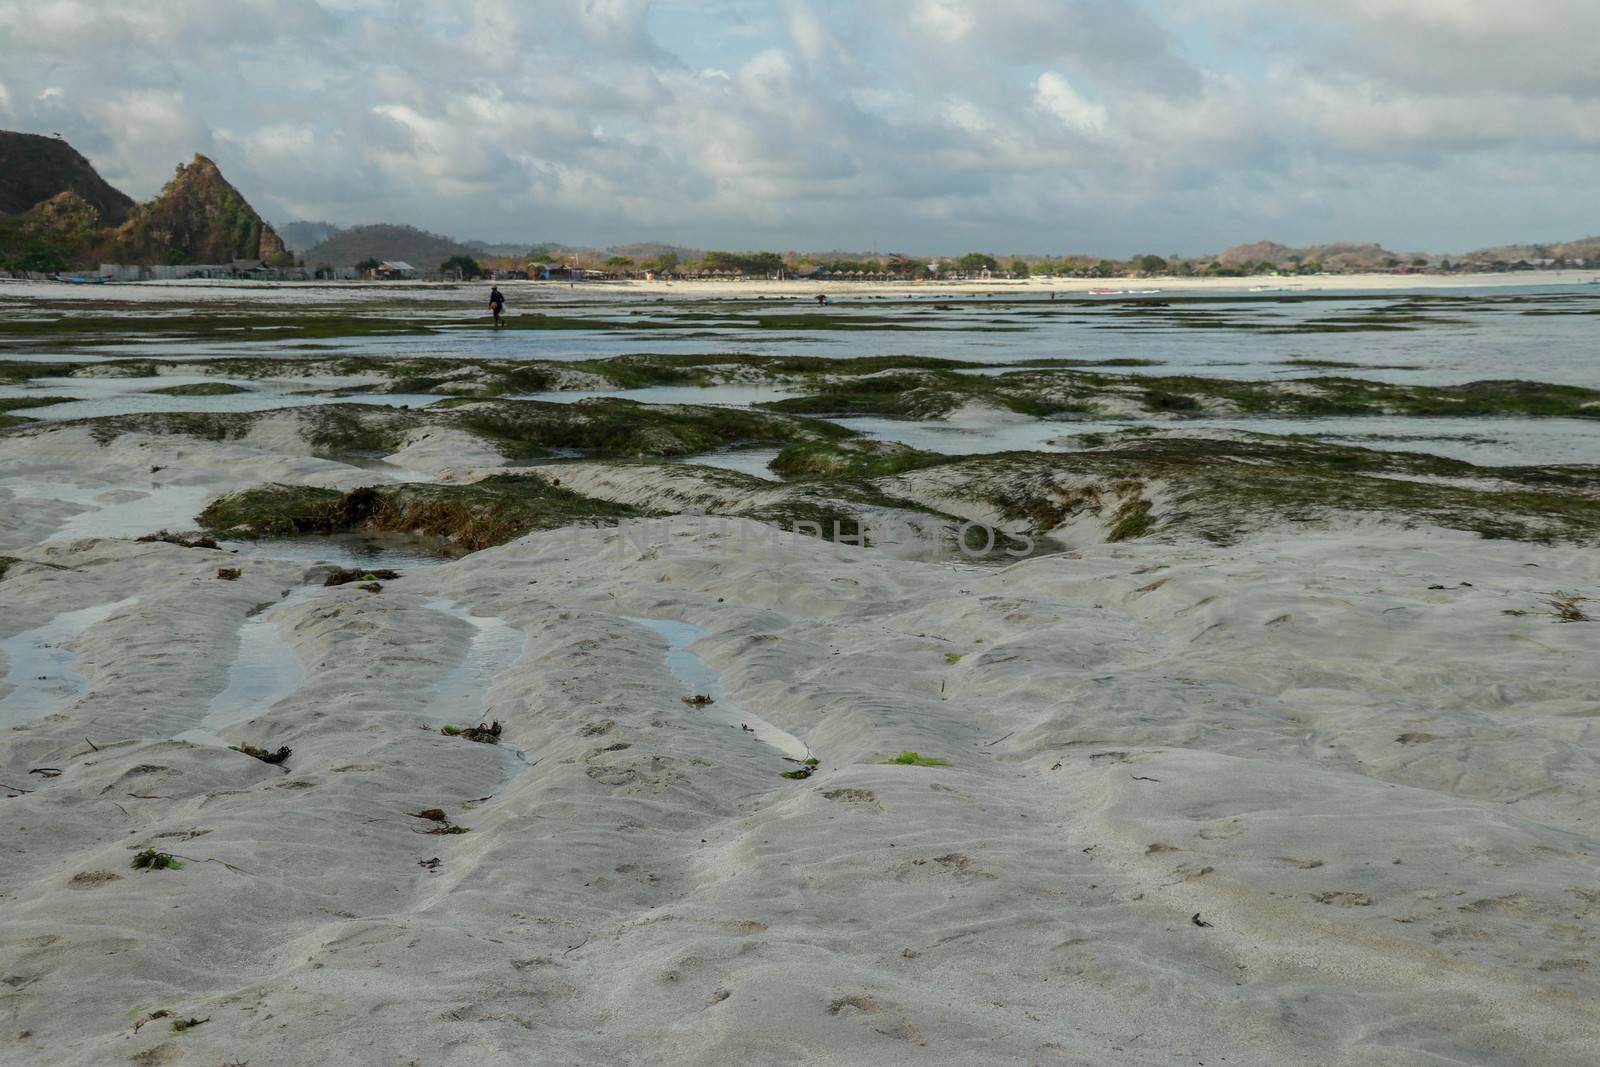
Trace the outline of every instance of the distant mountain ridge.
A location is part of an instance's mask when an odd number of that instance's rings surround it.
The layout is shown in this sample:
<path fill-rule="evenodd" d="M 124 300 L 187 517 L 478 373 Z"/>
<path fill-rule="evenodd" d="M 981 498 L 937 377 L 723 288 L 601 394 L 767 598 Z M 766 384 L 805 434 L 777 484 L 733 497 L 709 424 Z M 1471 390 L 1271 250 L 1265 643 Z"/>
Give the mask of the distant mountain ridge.
<path fill-rule="evenodd" d="M 1496 261 L 1509 262 L 1550 260 L 1583 261 L 1590 264 L 1600 264 L 1600 235 L 1549 244 L 1510 245 L 1486 248 L 1470 253 L 1467 258 L 1477 261 L 1491 262 Z"/>
<path fill-rule="evenodd" d="M 275 227 L 288 250 L 295 253 L 302 253 L 341 232 L 342 228 L 335 224 L 323 221 L 295 221 Z"/>
<path fill-rule="evenodd" d="M 481 257 L 483 253 L 472 246 L 410 226 L 395 224 L 370 224 L 343 229 L 305 251 L 302 257 L 307 265 L 315 267 L 325 264 L 336 267 L 351 267 L 366 260 L 403 261 L 421 270 L 432 270 L 453 256 Z"/>

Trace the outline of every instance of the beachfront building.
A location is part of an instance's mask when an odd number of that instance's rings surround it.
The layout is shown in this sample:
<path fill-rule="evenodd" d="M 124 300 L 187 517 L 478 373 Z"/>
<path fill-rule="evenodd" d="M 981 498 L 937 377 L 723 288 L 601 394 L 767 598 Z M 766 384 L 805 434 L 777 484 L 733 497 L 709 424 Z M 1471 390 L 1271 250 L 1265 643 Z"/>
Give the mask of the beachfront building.
<path fill-rule="evenodd" d="M 405 261 L 383 261 L 372 271 L 373 278 L 386 280 L 415 279 L 418 275 L 417 269 Z"/>
<path fill-rule="evenodd" d="M 228 267 L 229 276 L 237 278 L 266 278 L 272 275 L 272 268 L 268 266 L 264 260 L 256 259 L 234 259 Z"/>

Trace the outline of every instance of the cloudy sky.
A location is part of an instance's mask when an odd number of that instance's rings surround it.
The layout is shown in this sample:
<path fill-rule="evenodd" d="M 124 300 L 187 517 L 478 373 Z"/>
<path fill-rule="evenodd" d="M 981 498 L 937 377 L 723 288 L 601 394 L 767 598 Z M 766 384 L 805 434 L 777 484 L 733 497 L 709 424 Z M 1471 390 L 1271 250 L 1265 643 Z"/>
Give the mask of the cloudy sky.
<path fill-rule="evenodd" d="M 1442 251 L 1600 233 L 1600 3 L 1595 0 L 854 0 L 598 0 L 387 3 L 376 0 L 0 0 L 0 128 L 62 133 L 131 196 L 146 198 L 193 152 L 207 153 L 270 221 L 405 222 L 466 238 L 607 244 L 638 239 L 735 248 L 1199 254 L 1245 240 L 1378 240 L 1393 248 Z"/>

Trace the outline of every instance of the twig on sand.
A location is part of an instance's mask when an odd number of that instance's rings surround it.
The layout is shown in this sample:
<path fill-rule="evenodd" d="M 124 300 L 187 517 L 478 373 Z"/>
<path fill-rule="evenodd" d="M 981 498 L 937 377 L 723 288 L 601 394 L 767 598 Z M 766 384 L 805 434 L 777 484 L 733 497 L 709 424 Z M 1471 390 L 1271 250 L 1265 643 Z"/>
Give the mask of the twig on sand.
<path fill-rule="evenodd" d="M 1017 731 L 1013 730 L 1001 737 L 989 742 L 986 742 L 983 747 L 991 747 L 1012 736 Z"/>
<path fill-rule="evenodd" d="M 1134 775 L 1130 775 L 1131 779 L 1138 781 L 1159 782 L 1160 779 L 1152 777 Z"/>
<path fill-rule="evenodd" d="M 86 736 L 84 739 L 87 744 L 89 744 L 90 748 L 94 751 L 98 752 L 101 749 L 97 746 Z"/>
<path fill-rule="evenodd" d="M 33 790 L 12 786 L 5 783 L 0 783 L 0 788 L 14 791 L 17 794 L 27 794 L 33 792 Z"/>
<path fill-rule="evenodd" d="M 1198 911 L 1191 918 L 1191 923 L 1197 927 L 1204 927 L 1209 928 L 1214 926 L 1214 924 L 1201 918 Z"/>
<path fill-rule="evenodd" d="M 567 956 L 572 952 L 586 944 L 589 939 L 590 938 L 586 937 L 574 945 L 570 946 L 563 952 L 563 956 Z"/>
<path fill-rule="evenodd" d="M 1552 617 L 1555 621 L 1564 623 L 1577 622 L 1591 622 L 1595 620 L 1583 610 L 1581 605 L 1591 598 L 1558 590 L 1552 592 L 1539 594 L 1546 598 L 1547 606 L 1545 610 L 1506 609 L 1501 613 L 1510 616 L 1540 615 Z"/>

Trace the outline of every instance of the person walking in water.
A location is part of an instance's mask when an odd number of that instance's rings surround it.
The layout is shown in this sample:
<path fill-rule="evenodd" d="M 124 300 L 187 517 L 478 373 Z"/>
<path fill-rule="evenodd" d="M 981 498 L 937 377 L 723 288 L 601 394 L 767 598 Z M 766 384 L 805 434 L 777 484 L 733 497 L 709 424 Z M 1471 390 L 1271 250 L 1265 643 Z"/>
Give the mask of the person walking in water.
<path fill-rule="evenodd" d="M 499 327 L 502 323 L 502 317 L 505 301 L 503 295 L 497 286 L 493 286 L 489 298 L 489 306 L 492 313 L 494 326 Z"/>

